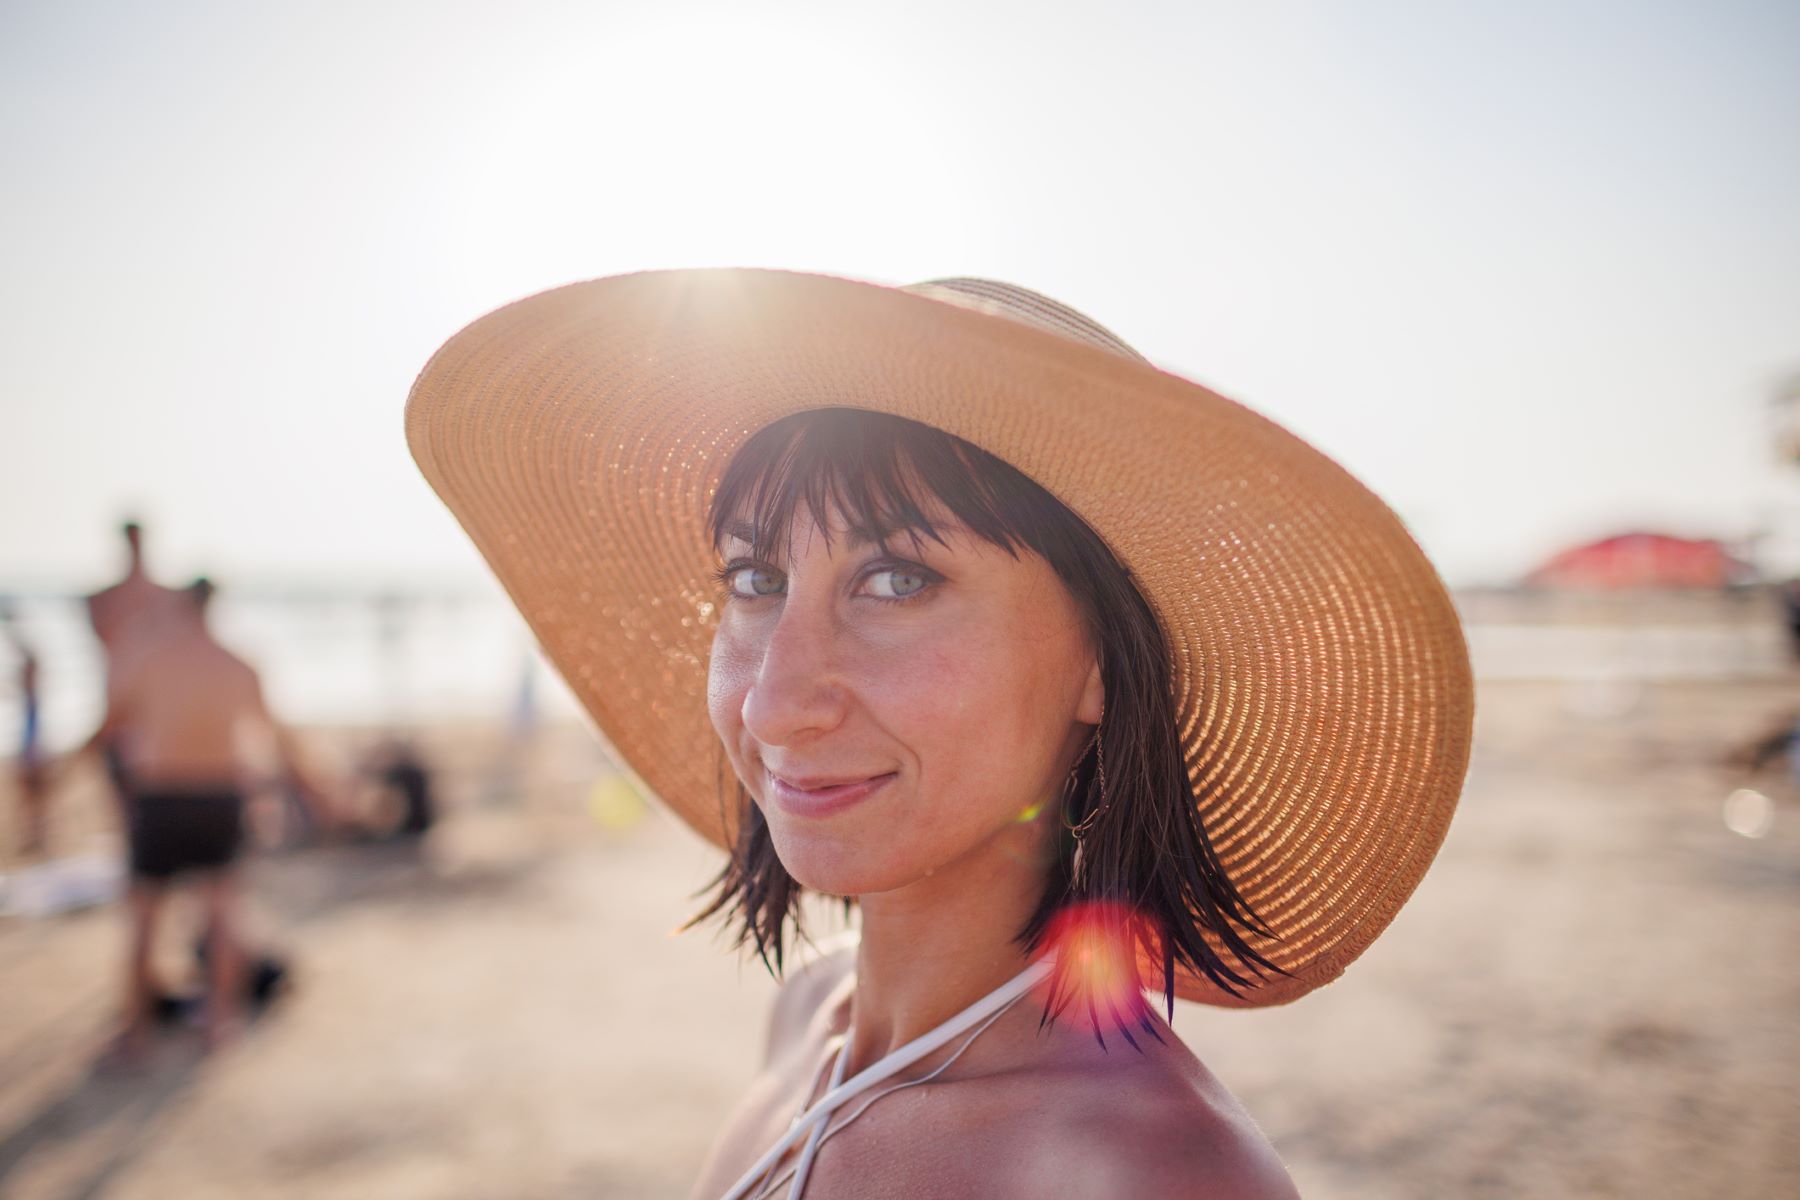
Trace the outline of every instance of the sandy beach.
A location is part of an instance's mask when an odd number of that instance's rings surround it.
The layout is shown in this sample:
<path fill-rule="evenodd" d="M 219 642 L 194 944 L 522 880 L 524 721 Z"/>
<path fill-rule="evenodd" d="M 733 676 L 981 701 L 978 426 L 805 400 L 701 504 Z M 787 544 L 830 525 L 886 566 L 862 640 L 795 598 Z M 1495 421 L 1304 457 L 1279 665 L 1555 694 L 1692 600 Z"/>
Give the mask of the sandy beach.
<path fill-rule="evenodd" d="M 444 779 L 446 819 L 419 845 L 340 845 L 260 855 L 250 871 L 258 938 L 291 957 L 295 985 L 237 1046 L 206 1058 L 192 1032 L 168 1036 L 143 1075 L 96 1072 L 92 1061 L 113 1020 L 123 930 L 117 906 L 0 922 L 0 1196 L 62 1200 L 77 1197 L 684 1197 L 717 1126 L 755 1068 L 773 987 L 758 963 L 737 963 L 710 929 L 674 935 L 719 856 L 612 780 L 593 741 L 572 725 L 509 747 L 498 731 L 440 728 L 426 738 Z M 1776 767 L 1750 781 L 1722 756 L 1800 698 L 1800 678 L 1607 686 L 1514 682 L 1483 684 L 1469 787 L 1440 860 L 1388 934 L 1339 982 L 1286 1009 L 1238 1013 L 1178 1005 L 1174 1027 L 1256 1114 L 1308 1199 L 1474 1197 L 1750 1198 L 1800 1195 L 1800 798 Z M 103 846 L 108 820 L 96 779 L 64 795 L 54 828 L 61 853 Z M 1731 831 L 1720 814 L 1726 795 L 1749 783 L 1773 801 L 1760 838 Z M 171 981 L 188 967 L 182 928 L 161 949 Z M 355 734 L 314 730 L 314 742 L 348 760 Z M 8 794 L 0 864 L 20 867 Z"/>

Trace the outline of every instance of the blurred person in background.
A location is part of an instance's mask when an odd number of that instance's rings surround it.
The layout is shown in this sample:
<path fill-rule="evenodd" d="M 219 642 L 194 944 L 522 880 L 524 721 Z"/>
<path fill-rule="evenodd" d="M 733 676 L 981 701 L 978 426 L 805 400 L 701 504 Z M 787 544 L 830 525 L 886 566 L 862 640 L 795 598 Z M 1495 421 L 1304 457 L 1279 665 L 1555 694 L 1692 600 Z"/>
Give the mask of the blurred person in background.
<path fill-rule="evenodd" d="M 162 626 L 172 618 L 178 619 L 187 606 L 182 590 L 158 584 L 147 571 L 144 549 L 144 529 L 141 523 L 131 518 L 119 527 L 128 555 L 126 574 L 117 582 L 84 598 L 89 621 L 101 648 L 105 673 L 109 680 L 132 655 L 149 646 Z M 125 773 L 125 755 L 117 744 L 109 741 L 99 747 L 122 813 L 131 787 Z"/>
<path fill-rule="evenodd" d="M 16 614 L 10 602 L 0 602 L 0 626 L 12 648 L 16 662 L 16 679 L 22 719 L 19 747 L 14 766 L 22 822 L 20 847 L 23 854 L 33 856 L 43 853 L 46 846 L 46 831 L 48 783 L 41 736 L 41 702 L 39 694 L 40 669 L 37 655 L 18 627 Z"/>
<path fill-rule="evenodd" d="M 1778 591 L 1782 606 L 1785 625 L 1789 636 L 1788 641 L 1790 656 L 1794 661 L 1800 661 L 1800 579 L 1790 579 L 1780 583 Z"/>
<path fill-rule="evenodd" d="M 361 757 L 356 774 L 367 783 L 365 800 L 355 815 L 355 835 L 374 840 L 422 836 L 430 830 L 437 818 L 432 769 L 415 740 L 395 730 L 385 735 Z"/>
<path fill-rule="evenodd" d="M 245 798 L 273 756 L 286 769 L 321 829 L 332 825 L 335 803 L 309 770 L 293 736 L 270 712 L 257 671 L 213 638 L 206 619 L 214 586 L 204 577 L 180 594 L 182 604 L 167 611 L 154 630 L 144 633 L 108 677 L 106 714 L 98 730 L 74 756 L 111 749 L 129 786 L 123 794 L 128 839 L 130 932 L 123 1026 L 116 1045 L 123 1059 L 136 1060 L 145 1052 L 158 989 L 151 975 L 151 957 L 159 916 L 170 885 L 190 879 L 203 895 L 208 942 L 205 1028 L 208 1045 L 218 1046 L 231 1038 L 241 1021 L 243 951 L 239 939 L 239 861 L 245 842 Z"/>

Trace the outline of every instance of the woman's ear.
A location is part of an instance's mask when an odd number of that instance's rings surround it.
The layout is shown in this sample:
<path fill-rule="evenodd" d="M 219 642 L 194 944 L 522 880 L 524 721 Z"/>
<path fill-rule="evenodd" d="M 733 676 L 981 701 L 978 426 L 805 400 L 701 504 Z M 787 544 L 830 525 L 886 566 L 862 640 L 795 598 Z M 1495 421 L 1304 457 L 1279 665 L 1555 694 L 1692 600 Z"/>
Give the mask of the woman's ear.
<path fill-rule="evenodd" d="M 1104 708 L 1105 692 L 1099 661 L 1096 659 L 1087 676 L 1075 715 L 1077 721 L 1091 725 L 1099 725 Z"/>

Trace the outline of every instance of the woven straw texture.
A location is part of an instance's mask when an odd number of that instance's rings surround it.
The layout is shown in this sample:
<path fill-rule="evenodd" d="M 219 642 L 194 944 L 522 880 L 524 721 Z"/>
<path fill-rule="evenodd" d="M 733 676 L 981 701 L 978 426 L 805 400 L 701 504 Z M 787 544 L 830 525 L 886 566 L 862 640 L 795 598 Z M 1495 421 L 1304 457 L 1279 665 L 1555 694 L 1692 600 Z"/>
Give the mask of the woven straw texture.
<path fill-rule="evenodd" d="M 1392 510 L 1329 458 L 1252 410 L 1150 365 L 1091 321 L 1024 291 L 964 279 L 904 290 L 830 277 L 758 270 L 644 272 L 563 287 L 504 306 L 459 332 L 426 365 L 406 408 L 407 438 L 423 473 L 467 531 L 621 762 L 651 792 L 709 840 L 728 845 L 732 778 L 705 711 L 706 668 L 716 606 L 704 517 L 725 462 L 754 430 L 792 412 L 839 405 L 895 413 L 951 432 L 1020 467 L 1090 523 L 1133 570 L 1169 634 L 1184 748 L 1202 820 L 1231 879 L 1279 938 L 1253 943 L 1290 972 L 1237 999 L 1185 973 L 1176 988 L 1183 998 L 1230 1006 L 1283 1004 L 1334 978 L 1381 933 L 1419 881 L 1445 835 L 1467 767 L 1474 701 L 1466 644 L 1449 594 Z"/>

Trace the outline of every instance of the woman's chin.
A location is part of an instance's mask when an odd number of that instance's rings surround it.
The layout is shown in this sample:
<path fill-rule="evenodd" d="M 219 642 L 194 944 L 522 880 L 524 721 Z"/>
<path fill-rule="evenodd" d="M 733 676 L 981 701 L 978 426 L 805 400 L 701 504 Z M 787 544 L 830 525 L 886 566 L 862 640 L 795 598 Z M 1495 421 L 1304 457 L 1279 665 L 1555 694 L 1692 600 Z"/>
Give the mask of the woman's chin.
<path fill-rule="evenodd" d="M 771 837 L 776 854 L 789 875 L 808 890 L 825 895 L 856 896 L 892 890 L 925 873 L 921 870 L 909 872 L 906 862 L 898 861 L 892 846 L 871 846 L 859 839 L 855 841 L 816 831 L 802 832 L 771 830 Z"/>

